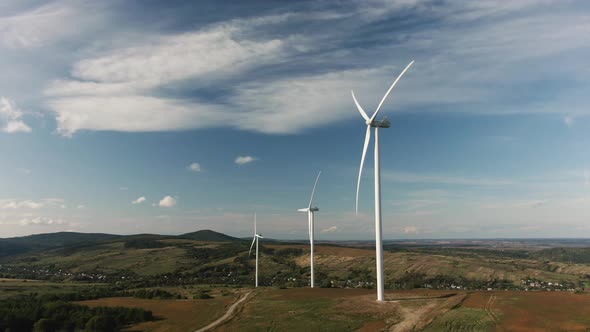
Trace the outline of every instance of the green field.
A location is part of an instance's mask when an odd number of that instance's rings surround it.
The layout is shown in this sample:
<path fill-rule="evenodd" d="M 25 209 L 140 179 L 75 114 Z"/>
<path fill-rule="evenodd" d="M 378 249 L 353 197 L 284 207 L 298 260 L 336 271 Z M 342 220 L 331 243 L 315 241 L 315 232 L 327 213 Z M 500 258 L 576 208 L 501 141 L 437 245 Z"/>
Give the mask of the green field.
<path fill-rule="evenodd" d="M 0 300 L 31 293 L 46 294 L 54 294 L 75 293 L 87 288 L 106 288 L 110 286 L 103 284 L 80 283 L 74 282 L 51 282 L 34 280 L 18 279 L 12 279 L 0 278 Z"/>

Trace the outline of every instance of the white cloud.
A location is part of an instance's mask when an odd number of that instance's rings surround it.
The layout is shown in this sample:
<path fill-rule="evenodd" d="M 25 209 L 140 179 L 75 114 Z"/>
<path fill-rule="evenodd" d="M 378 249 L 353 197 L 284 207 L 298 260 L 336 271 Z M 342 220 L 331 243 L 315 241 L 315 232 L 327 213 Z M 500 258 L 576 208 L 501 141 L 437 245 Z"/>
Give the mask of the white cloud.
<path fill-rule="evenodd" d="M 242 165 L 247 164 L 253 162 L 257 160 L 257 158 L 250 156 L 238 156 L 235 160 L 234 162 L 239 165 Z"/>
<path fill-rule="evenodd" d="M 117 83 L 125 83 L 134 82 L 144 86 L 153 86 L 191 77 L 205 75 L 219 75 L 228 70 L 234 72 L 260 62 L 279 56 L 283 42 L 279 40 L 273 40 L 259 41 L 243 39 L 238 36 L 239 28 L 226 24 L 209 29 L 169 36 L 160 36 L 144 45 L 116 51 L 112 54 L 97 58 L 79 61 L 74 67 L 73 75 L 83 80 L 96 82 Z"/>
<path fill-rule="evenodd" d="M 230 21 L 193 32 L 153 37 L 139 45 L 111 51 L 101 56 L 81 60 L 72 67 L 72 80 L 55 80 L 44 92 L 49 97 L 48 106 L 57 113 L 58 131 L 66 136 L 81 130 L 151 131 L 175 130 L 210 127 L 226 123 L 236 112 L 230 108 L 201 102 L 162 98 L 153 96 L 153 90 L 171 82 L 198 78 L 210 81 L 234 75 L 253 67 L 280 60 L 285 50 L 287 41 L 276 39 L 248 38 L 245 32 L 252 27 L 264 24 L 273 24 L 282 19 L 274 18 Z"/>
<path fill-rule="evenodd" d="M 415 226 L 405 226 L 402 228 L 402 232 L 405 234 L 417 234 L 418 232 L 418 228 Z"/>
<path fill-rule="evenodd" d="M 0 203 L 0 209 L 23 209 L 21 208 L 28 209 L 38 209 L 44 206 L 44 204 L 40 202 L 36 202 L 28 200 L 24 201 L 17 201 L 14 200 L 10 201 L 5 201 L 4 203 Z"/>
<path fill-rule="evenodd" d="M 143 196 L 140 197 L 135 200 L 131 202 L 133 203 L 131 204 L 138 204 L 142 203 L 146 201 L 146 198 Z"/>
<path fill-rule="evenodd" d="M 44 217 L 25 217 L 25 218 L 20 219 L 19 224 L 23 226 L 41 226 L 62 225 L 68 225 L 70 224 L 66 221 L 62 219 L 56 219 Z"/>
<path fill-rule="evenodd" d="M 7 133 L 27 132 L 31 132 L 31 128 L 21 120 L 23 113 L 16 105 L 13 101 L 5 97 L 0 97 L 0 122 L 1 130 Z"/>
<path fill-rule="evenodd" d="M 177 202 L 176 199 L 171 196 L 166 196 L 159 201 L 159 206 L 162 207 L 171 207 L 175 206 Z"/>
<path fill-rule="evenodd" d="M 41 45 L 46 41 L 65 31 L 62 30 L 64 24 L 72 13 L 67 7 L 59 7 L 52 5 L 46 5 L 30 11 L 13 16 L 5 17 L 0 17 L 0 44 L 12 48 L 27 48 Z"/>
<path fill-rule="evenodd" d="M 331 227 L 321 230 L 320 233 L 331 233 L 336 232 L 338 231 L 338 227 L 336 226 L 331 226 Z"/>
<path fill-rule="evenodd" d="M 548 82 L 552 78 L 580 75 L 577 67 L 581 61 L 562 63 L 558 66 L 544 66 L 565 53 L 578 50 L 583 54 L 588 44 L 583 36 L 590 33 L 590 21 L 580 12 L 551 10 L 548 1 L 531 0 L 514 2 L 490 1 L 471 3 L 460 1 L 344 1 L 349 10 L 292 13 L 226 21 L 193 31 L 174 34 L 148 35 L 126 43 L 125 48 L 90 50 L 71 67 L 71 76 L 53 81 L 46 89 L 47 105 L 55 112 L 60 134 L 71 135 L 80 130 L 161 131 L 205 128 L 221 126 L 274 134 L 293 133 L 358 116 L 350 99 L 349 90 L 353 87 L 370 111 L 399 70 L 417 53 L 417 62 L 391 97 L 395 102 L 387 105 L 389 110 L 413 110 L 419 107 L 439 111 L 476 111 L 484 113 L 533 112 L 561 112 L 587 104 L 583 86 L 577 98 L 557 97 L 540 105 L 504 105 L 497 100 L 508 100 L 502 95 L 535 81 Z M 440 23 L 398 31 L 379 47 L 372 46 L 357 52 L 337 46 L 358 28 L 401 13 Z M 230 77 L 232 81 L 227 94 L 218 100 L 166 98 L 160 90 L 190 81 L 194 89 L 214 88 Z M 343 28 L 321 29 L 311 35 L 289 29 L 290 24 L 300 24 L 306 20 Z M 308 68 L 292 71 L 290 66 L 279 66 L 296 57 L 308 60 L 309 66 L 328 64 L 320 71 Z M 338 26 L 348 17 L 360 17 L 357 22 Z M 268 69 L 269 76 L 251 74 L 258 68 Z M 285 67 L 289 74 L 285 74 L 275 67 Z M 557 107 L 564 100 L 569 101 L 565 107 Z M 383 38 L 375 31 L 375 40 Z"/>
<path fill-rule="evenodd" d="M 49 45 L 64 39 L 80 36 L 83 31 L 95 26 L 103 20 L 103 13 L 99 12 L 99 6 L 95 6 L 90 2 L 75 2 L 58 0 L 26 11 L 22 11 L 13 15 L 0 17 L 0 46 L 16 49 L 23 48 L 36 48 Z"/>
<path fill-rule="evenodd" d="M 46 207 L 57 207 L 62 206 L 64 200 L 55 198 L 48 198 L 37 201 L 29 200 L 3 199 L 0 199 L 0 210 L 6 209 L 38 209 Z"/>
<path fill-rule="evenodd" d="M 98 97 L 92 96 L 55 99 L 49 101 L 49 106 L 55 110 L 57 114 L 58 132 L 66 136 L 70 136 L 78 130 L 108 130 L 132 132 L 141 132 L 175 130 L 208 127 L 221 120 L 230 119 L 222 113 L 218 114 L 216 106 L 203 104 L 192 104 L 179 101 L 160 98 L 133 95 L 129 96 Z"/>
<path fill-rule="evenodd" d="M 563 120 L 565 124 L 569 127 L 571 127 L 574 123 L 574 118 L 570 116 L 565 116 Z"/>
<path fill-rule="evenodd" d="M 81 204 L 77 206 L 77 209 L 83 209 L 87 206 Z"/>
<path fill-rule="evenodd" d="M 195 162 L 192 162 L 188 167 L 189 170 L 193 172 L 201 172 L 201 167 L 199 163 Z"/>

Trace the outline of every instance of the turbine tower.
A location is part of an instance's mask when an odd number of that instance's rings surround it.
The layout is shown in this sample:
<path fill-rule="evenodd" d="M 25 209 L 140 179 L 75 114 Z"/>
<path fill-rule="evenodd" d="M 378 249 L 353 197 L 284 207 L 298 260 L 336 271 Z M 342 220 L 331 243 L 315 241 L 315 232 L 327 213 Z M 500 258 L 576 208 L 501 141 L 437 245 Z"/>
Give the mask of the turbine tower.
<path fill-rule="evenodd" d="M 308 216 L 308 228 L 310 243 L 310 253 L 311 257 L 310 261 L 311 271 L 311 288 L 314 288 L 314 212 L 319 211 L 319 208 L 315 207 L 312 207 L 316 186 L 318 182 L 319 178 L 321 174 L 321 169 L 317 176 L 313 187 L 309 204 L 307 208 L 298 209 L 298 211 L 303 212 L 307 212 Z"/>
<path fill-rule="evenodd" d="M 371 136 L 371 128 L 375 128 L 374 161 L 374 175 L 375 197 L 375 222 L 376 244 L 376 263 L 377 285 L 377 301 L 383 301 L 384 293 L 383 268 L 382 224 L 381 217 L 381 201 L 380 178 L 380 161 L 379 138 L 379 128 L 390 128 L 390 123 L 387 119 L 377 120 L 376 118 L 384 102 L 397 83 L 415 61 L 411 61 L 394 81 L 381 100 L 374 114 L 370 118 L 360 105 L 355 96 L 353 91 L 351 90 L 352 97 L 357 108 L 364 119 L 367 126 L 366 133 L 359 171 L 356 196 L 356 213 L 358 213 L 359 194 L 361 178 L 366 154 Z"/>
<path fill-rule="evenodd" d="M 254 219 L 254 234 L 252 243 L 249 252 L 249 256 L 251 255 L 252 249 L 254 245 L 255 242 L 256 244 L 256 248 L 255 253 L 256 257 L 255 270 L 255 287 L 258 287 L 258 240 L 264 238 L 259 234 L 257 234 L 256 229 L 256 214 L 255 212 Z"/>

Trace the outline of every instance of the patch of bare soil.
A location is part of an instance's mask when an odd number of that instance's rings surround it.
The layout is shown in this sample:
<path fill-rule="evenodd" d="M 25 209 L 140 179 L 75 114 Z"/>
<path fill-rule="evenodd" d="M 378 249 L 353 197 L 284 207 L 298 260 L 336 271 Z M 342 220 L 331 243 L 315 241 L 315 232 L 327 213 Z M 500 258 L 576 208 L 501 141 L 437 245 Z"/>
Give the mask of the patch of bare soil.
<path fill-rule="evenodd" d="M 438 298 L 415 300 L 400 300 L 400 310 L 402 314 L 402 322 L 391 327 L 390 331 L 398 332 L 413 331 L 419 331 L 425 328 L 437 317 L 444 314 L 448 311 L 461 305 L 467 295 L 462 293 L 445 298 Z"/>
<path fill-rule="evenodd" d="M 401 320 L 400 304 L 397 302 L 391 302 L 387 301 L 383 302 L 376 302 L 374 291 L 370 294 L 357 296 L 353 298 L 344 298 L 337 304 L 336 309 L 339 311 L 370 317 L 360 329 L 360 331 L 385 331 L 390 327 L 400 322 Z"/>

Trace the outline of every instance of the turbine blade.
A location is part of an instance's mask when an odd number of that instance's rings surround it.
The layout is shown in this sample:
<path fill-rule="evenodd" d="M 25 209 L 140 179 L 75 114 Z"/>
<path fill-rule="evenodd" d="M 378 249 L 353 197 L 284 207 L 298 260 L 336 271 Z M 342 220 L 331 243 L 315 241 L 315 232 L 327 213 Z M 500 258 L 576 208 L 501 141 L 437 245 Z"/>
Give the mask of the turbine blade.
<path fill-rule="evenodd" d="M 253 247 L 256 240 L 256 235 L 253 239 L 249 252 L 249 257 L 251 254 L 251 252 Z"/>
<path fill-rule="evenodd" d="M 254 234 L 255 236 L 257 232 L 256 229 L 256 223 L 257 217 L 255 212 L 254 219 Z"/>
<path fill-rule="evenodd" d="M 356 213 L 358 214 L 359 197 L 360 187 L 361 178 L 366 154 L 370 140 L 371 134 L 371 126 L 369 125 L 368 124 L 367 128 L 362 155 L 361 160 L 357 184 L 356 199 Z"/>
<path fill-rule="evenodd" d="M 313 187 L 311 196 L 310 201 L 308 207 L 308 209 L 310 209 L 312 205 L 313 199 L 315 194 L 315 190 L 320 176 L 322 171 L 320 169 L 317 176 Z"/>
<path fill-rule="evenodd" d="M 303 208 L 301 209 L 296 210 L 300 212 L 305 212 L 309 211 L 309 208 Z"/>
<path fill-rule="evenodd" d="M 357 108 L 361 114 L 363 118 L 367 121 L 370 119 L 364 110 L 360 105 L 355 96 L 354 92 L 351 90 L 352 97 Z"/>
<path fill-rule="evenodd" d="M 390 93 L 397 83 L 408 69 L 411 67 L 414 62 L 414 60 L 412 60 L 405 68 L 396 79 L 383 97 L 376 110 L 372 117 L 370 118 L 370 122 L 374 121 L 382 106 L 384 102 Z"/>

